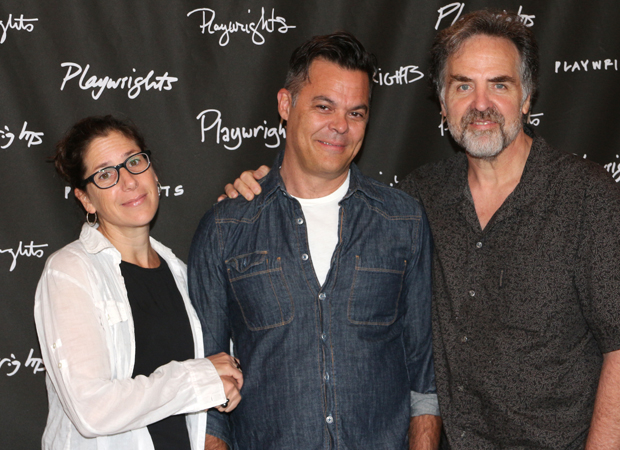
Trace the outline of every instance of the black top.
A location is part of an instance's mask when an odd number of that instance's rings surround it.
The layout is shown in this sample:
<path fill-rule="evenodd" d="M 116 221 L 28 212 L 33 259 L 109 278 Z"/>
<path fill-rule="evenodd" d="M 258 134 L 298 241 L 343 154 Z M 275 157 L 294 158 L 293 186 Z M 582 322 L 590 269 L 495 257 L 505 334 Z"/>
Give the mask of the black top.
<path fill-rule="evenodd" d="M 132 378 L 141 375 L 149 376 L 159 367 L 173 360 L 180 361 L 194 358 L 194 344 L 189 320 L 185 306 L 172 274 L 165 260 L 160 257 L 161 264 L 158 268 L 150 269 L 144 268 L 122 261 L 120 267 L 123 275 L 134 322 L 136 349 L 135 363 Z M 190 443 L 184 415 L 174 415 L 152 424 L 148 428 L 156 450 L 190 450 Z"/>
<path fill-rule="evenodd" d="M 482 231 L 478 221 L 467 180 L 468 162 L 464 154 L 418 169 L 401 183 L 401 188 L 423 202 L 434 239 L 433 286 L 433 328 L 436 380 L 442 417 L 452 449 L 570 449 L 583 447 L 591 418 L 602 361 L 602 354 L 620 348 L 620 309 L 617 302 L 620 289 L 620 188 L 601 166 L 551 148 L 540 137 L 535 137 L 521 180 Z"/>

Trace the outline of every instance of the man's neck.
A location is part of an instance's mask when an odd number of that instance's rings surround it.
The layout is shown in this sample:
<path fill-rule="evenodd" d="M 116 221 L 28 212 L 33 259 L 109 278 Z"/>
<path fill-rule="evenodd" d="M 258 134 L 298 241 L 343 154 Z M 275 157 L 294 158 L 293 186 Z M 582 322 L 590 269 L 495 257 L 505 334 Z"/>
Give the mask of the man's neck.
<path fill-rule="evenodd" d="M 531 147 L 532 139 L 522 130 L 513 142 L 497 156 L 489 159 L 477 158 L 468 154 L 468 182 L 482 230 L 511 193 L 512 193 L 520 181 Z"/>
<path fill-rule="evenodd" d="M 283 162 L 280 173 L 287 190 L 293 197 L 308 199 L 319 198 L 324 197 L 336 191 L 346 181 L 348 174 L 349 166 L 340 174 L 309 174 L 299 170 L 294 170 L 292 165 L 286 165 L 286 161 Z"/>

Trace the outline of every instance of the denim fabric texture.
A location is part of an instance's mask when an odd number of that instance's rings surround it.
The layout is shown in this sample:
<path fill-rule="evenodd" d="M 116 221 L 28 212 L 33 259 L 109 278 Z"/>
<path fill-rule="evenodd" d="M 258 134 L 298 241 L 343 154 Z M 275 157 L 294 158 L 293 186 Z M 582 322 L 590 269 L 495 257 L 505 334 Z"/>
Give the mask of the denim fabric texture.
<path fill-rule="evenodd" d="M 240 405 L 229 415 L 210 410 L 207 433 L 224 439 L 236 450 L 273 449 L 281 450 L 352 449 L 406 450 L 411 393 L 429 396 L 430 402 L 417 402 L 423 406 L 436 401 L 431 335 L 431 239 L 425 215 L 419 204 L 406 194 L 363 176 L 352 164 L 349 190 L 340 203 L 339 238 L 324 286 L 320 286 L 314 273 L 301 206 L 286 190 L 280 175 L 281 153 L 269 175 L 262 180 L 262 193 L 251 203 L 242 198 L 219 202 L 203 217 L 192 243 L 189 262 L 190 293 L 204 329 L 206 355 L 229 350 L 232 339 L 236 356 L 240 359 L 245 378 Z M 429 410 L 413 411 L 413 415 L 437 412 L 435 407 Z"/>

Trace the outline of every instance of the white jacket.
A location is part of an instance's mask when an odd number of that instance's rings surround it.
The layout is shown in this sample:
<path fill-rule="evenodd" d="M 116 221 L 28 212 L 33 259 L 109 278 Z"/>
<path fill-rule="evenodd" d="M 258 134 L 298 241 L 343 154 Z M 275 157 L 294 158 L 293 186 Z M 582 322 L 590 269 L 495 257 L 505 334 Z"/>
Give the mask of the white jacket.
<path fill-rule="evenodd" d="M 134 324 L 120 267 L 121 254 L 97 229 L 84 225 L 78 239 L 50 256 L 47 261 L 36 291 L 34 314 L 43 359 L 47 372 L 46 381 L 49 400 L 49 415 L 42 441 L 42 449 L 83 450 L 97 449 L 122 450 L 154 449 L 146 426 L 171 415 L 189 413 L 186 418 L 192 450 L 203 450 L 207 415 L 203 411 L 226 401 L 223 385 L 212 363 L 204 358 L 202 333 L 200 323 L 188 297 L 186 267 L 168 248 L 151 238 L 151 245 L 168 264 L 185 303 L 193 334 L 196 359 L 179 362 L 173 361 L 159 368 L 151 375 L 132 378 L 135 356 Z"/>

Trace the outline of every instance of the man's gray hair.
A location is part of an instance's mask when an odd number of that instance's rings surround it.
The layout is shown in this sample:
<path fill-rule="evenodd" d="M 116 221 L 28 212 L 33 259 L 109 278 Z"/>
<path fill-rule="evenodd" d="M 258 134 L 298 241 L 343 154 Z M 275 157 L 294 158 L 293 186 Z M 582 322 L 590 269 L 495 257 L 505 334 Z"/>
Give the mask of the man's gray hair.
<path fill-rule="evenodd" d="M 509 39 L 516 47 L 520 56 L 520 77 L 523 90 L 522 104 L 529 94 L 532 98 L 537 90 L 539 65 L 538 48 L 534 35 L 530 29 L 525 26 L 517 14 L 497 11 L 482 10 L 470 13 L 464 16 L 451 26 L 438 33 L 433 43 L 431 50 L 430 78 L 442 104 L 444 103 L 446 75 L 446 69 L 448 58 L 458 52 L 462 46 L 469 38 L 480 35 Z"/>

